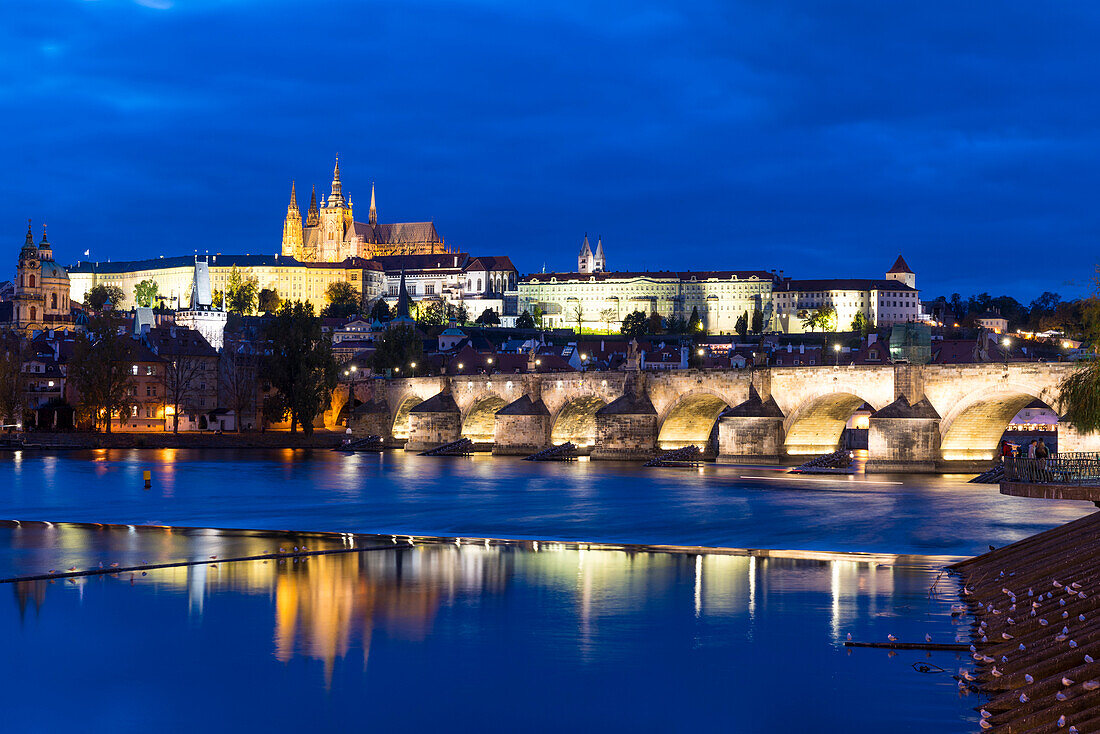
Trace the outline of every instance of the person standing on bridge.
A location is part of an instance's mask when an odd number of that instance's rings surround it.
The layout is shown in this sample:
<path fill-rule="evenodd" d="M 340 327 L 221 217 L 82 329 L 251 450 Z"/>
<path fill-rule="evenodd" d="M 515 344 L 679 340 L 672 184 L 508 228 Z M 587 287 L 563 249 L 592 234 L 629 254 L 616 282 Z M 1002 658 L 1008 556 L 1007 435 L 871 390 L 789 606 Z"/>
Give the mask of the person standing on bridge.
<path fill-rule="evenodd" d="M 1035 440 L 1031 440 L 1027 446 L 1027 458 L 1032 459 L 1036 458 L 1036 452 L 1037 446 Z"/>
<path fill-rule="evenodd" d="M 1014 452 L 1012 446 L 1007 440 L 1002 440 L 1000 454 L 1002 459 L 1002 463 L 1004 463 L 1004 459 L 1014 457 Z"/>

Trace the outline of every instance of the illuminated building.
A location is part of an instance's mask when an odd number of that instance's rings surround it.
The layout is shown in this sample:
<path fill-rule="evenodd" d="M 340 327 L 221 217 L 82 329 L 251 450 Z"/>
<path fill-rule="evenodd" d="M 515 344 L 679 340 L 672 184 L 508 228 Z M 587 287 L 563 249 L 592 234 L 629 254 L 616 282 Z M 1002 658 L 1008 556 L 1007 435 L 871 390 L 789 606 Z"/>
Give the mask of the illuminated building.
<path fill-rule="evenodd" d="M 13 302 L 10 315 L 5 315 L 14 328 L 28 335 L 35 331 L 72 328 L 73 320 L 70 305 L 70 286 L 69 277 L 65 270 L 54 261 L 52 247 L 48 240 L 44 228 L 40 244 L 35 245 L 29 221 L 24 245 L 19 255 Z"/>

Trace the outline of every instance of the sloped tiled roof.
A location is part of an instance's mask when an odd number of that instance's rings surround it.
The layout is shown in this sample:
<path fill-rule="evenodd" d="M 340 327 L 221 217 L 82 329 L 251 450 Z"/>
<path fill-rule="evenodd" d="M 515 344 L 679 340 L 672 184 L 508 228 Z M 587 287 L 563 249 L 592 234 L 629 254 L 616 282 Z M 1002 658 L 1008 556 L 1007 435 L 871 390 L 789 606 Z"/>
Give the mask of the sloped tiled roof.
<path fill-rule="evenodd" d="M 892 268 L 887 272 L 893 274 L 915 274 L 909 267 L 903 257 L 899 253 L 899 255 Z"/>

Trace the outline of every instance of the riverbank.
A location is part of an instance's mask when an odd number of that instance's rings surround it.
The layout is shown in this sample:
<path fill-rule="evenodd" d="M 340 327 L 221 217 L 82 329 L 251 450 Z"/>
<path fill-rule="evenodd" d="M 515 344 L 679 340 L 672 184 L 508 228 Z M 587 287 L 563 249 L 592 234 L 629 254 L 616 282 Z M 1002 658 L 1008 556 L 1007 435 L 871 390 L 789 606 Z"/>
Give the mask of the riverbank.
<path fill-rule="evenodd" d="M 339 446 L 345 437 L 345 433 L 317 429 L 310 437 L 300 432 L 276 431 L 232 433 L 192 432 L 171 433 L 167 432 L 114 432 L 110 433 L 66 432 L 35 432 L 26 434 L 27 448 L 40 448 L 48 450 L 96 449 L 106 448 L 119 449 L 141 448 L 156 449 L 166 448 L 189 449 L 242 449 L 251 448 L 276 449 L 333 448 Z"/>

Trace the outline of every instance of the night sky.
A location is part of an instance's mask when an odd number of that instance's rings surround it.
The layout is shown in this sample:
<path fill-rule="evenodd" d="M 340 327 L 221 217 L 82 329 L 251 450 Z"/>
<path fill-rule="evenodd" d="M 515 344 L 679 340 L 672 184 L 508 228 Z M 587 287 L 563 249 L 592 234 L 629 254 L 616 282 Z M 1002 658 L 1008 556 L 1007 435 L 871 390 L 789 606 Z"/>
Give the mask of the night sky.
<path fill-rule="evenodd" d="M 292 177 L 304 210 L 311 183 L 327 196 L 334 155 L 339 151 L 344 184 L 364 221 L 373 180 L 382 222 L 433 219 L 449 244 L 474 254 L 509 254 L 522 272 L 573 269 L 582 234 L 602 235 L 611 269 L 780 269 L 797 277 L 880 277 L 903 252 L 925 297 L 984 291 L 1030 300 L 1046 289 L 1070 297 L 1088 291 L 1100 225 L 1100 102 L 1097 80 L 1100 7 L 1092 3 L 978 2 L 612 2 L 277 2 L 273 0 L 5 0 L 0 13 L 0 228 L 9 264 L 0 279 L 12 278 L 27 218 L 47 222 L 59 261 L 123 259 L 202 252 L 277 252 Z"/>

